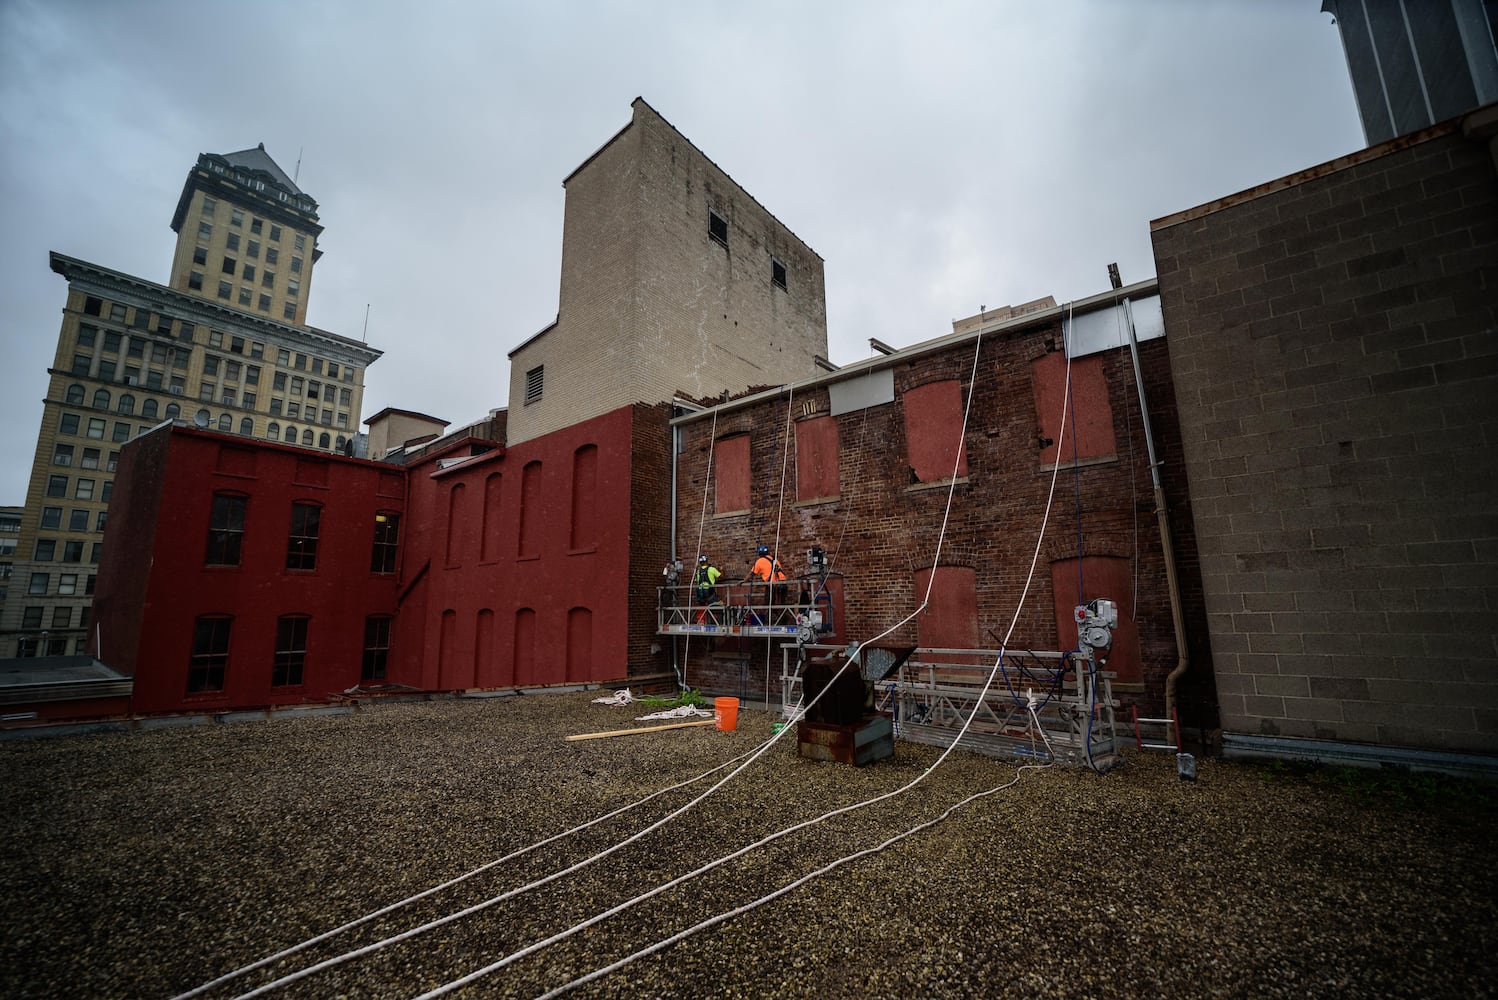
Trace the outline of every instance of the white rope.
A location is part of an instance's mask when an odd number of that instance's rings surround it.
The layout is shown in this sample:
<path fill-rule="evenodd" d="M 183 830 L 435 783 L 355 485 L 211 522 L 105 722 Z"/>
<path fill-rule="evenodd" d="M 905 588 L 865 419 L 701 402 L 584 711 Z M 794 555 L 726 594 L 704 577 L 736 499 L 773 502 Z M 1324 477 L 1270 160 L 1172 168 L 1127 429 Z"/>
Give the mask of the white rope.
<path fill-rule="evenodd" d="M 767 588 L 767 625 L 774 621 L 774 576 L 781 565 L 779 559 L 779 546 L 781 534 L 786 483 L 786 472 L 790 455 L 794 389 L 792 384 L 788 394 L 780 481 L 774 544 L 771 550 L 770 581 Z M 765 682 L 765 704 L 767 711 L 770 705 L 769 688 L 773 649 L 773 636 L 767 633 L 766 638 Z"/>
<path fill-rule="evenodd" d="M 236 1000 L 245 1000 L 262 995 L 276 988 L 299 980 L 313 974 L 374 952 L 388 946 L 414 937 L 428 931 L 481 911 L 502 902 L 576 872 L 608 856 L 665 825 L 689 810 L 710 796 L 719 788 L 731 780 L 766 752 L 791 728 L 788 726 L 779 733 L 775 734 L 767 741 L 748 753 L 713 770 L 710 774 L 740 760 L 745 761 L 702 794 L 664 817 L 620 842 L 568 867 L 445 916 L 433 920 L 395 935 L 331 958 L 277 979 L 240 996 Z M 812 707 L 825 691 L 823 690 L 794 717 L 789 721 L 796 722 Z M 405 903 L 403 902 L 345 926 L 355 926 Z M 300 950 L 310 944 L 330 936 L 338 931 L 332 931 L 285 953 L 289 954 L 293 951 Z M 411 899 L 421 898 L 454 883 L 450 882 Z M 834 680 L 853 661 L 847 661 L 834 676 Z M 255 967 L 259 967 L 279 956 L 259 962 Z M 688 784 L 707 775 L 703 775 L 682 784 Z M 487 868 L 500 862 L 492 862 Z M 199 992 L 208 987 L 199 987 Z M 236 972 L 227 978 L 240 974 Z M 662 794 L 658 792 L 649 797 Z"/>
<path fill-rule="evenodd" d="M 685 704 L 675 708 L 659 711 L 642 716 L 636 717 L 635 721 L 643 721 L 664 720 L 695 717 L 712 718 L 714 713 L 690 704 Z"/>
<path fill-rule="evenodd" d="M 546 998 L 554 997 L 625 966 L 638 958 L 645 957 L 691 935 L 753 909 L 853 860 L 882 850 L 892 844 L 940 822 L 957 809 L 977 798 L 994 793 L 1013 784 L 1027 767 L 1049 766 L 1054 759 L 1054 752 L 1035 713 L 1035 700 L 1033 694 L 1028 694 L 1028 710 L 1046 745 L 1049 759 L 1046 765 L 1023 765 L 1014 779 L 1005 784 L 973 796 L 953 806 L 936 819 L 913 827 L 875 847 L 846 856 L 765 896 L 702 922 L 656 944 L 635 953 L 603 969 L 598 970 L 545 994 Z M 1000 669 L 1010 641 L 1026 602 L 1034 577 L 1049 520 L 1060 465 L 1054 462 L 1046 504 L 1026 580 L 1009 627 L 1002 641 L 998 657 L 958 734 L 930 768 L 900 788 L 865 801 L 833 811 L 784 831 L 766 837 L 759 843 L 767 843 L 794 829 L 805 828 L 831 816 L 848 812 L 901 795 L 921 782 L 941 765 L 958 746 L 975 719 Z M 721 863 L 725 858 L 706 867 L 616 907 L 611 913 L 621 910 Z M 1070 390 L 1070 354 L 1068 350 L 1065 380 L 1067 390 L 1063 395 L 1061 440 L 1064 440 Z M 549 940 L 558 940 L 594 923 L 606 915 L 601 915 Z M 420 1000 L 437 996 L 446 991 L 446 986 L 441 992 L 435 991 L 423 996 Z M 755 844 L 728 857 L 735 857 L 760 845 Z M 975 382 L 969 393 L 969 411 L 976 388 Z M 976 373 L 977 359 L 975 355 L 974 368 Z M 944 517 L 942 533 L 947 523 Z M 942 543 L 939 536 L 938 552 Z M 967 420 L 965 411 L 964 432 Z M 466 977 L 462 982 L 472 981 Z"/>
<path fill-rule="evenodd" d="M 506 855 L 424 891 L 391 904 L 250 964 L 234 970 L 178 996 L 172 1000 L 187 1000 L 250 972 L 272 964 L 347 931 L 360 926 L 455 885 L 546 845 L 560 840 L 643 805 L 653 799 L 704 779 L 746 757 L 747 752 L 690 779 L 652 793 L 636 801 Z"/>
<path fill-rule="evenodd" d="M 716 438 L 716 426 L 718 410 L 714 407 L 707 448 L 708 456 L 699 523 L 699 531 L 695 554 L 692 561 L 694 577 L 700 565 L 698 561 L 702 554 L 702 543 L 705 526 L 706 510 L 714 465 Z M 686 680 L 692 634 L 688 632 L 683 646 L 681 668 L 677 678 L 682 691 L 689 690 Z M 696 590 L 694 585 L 689 590 L 688 605 L 690 615 Z M 677 460 L 674 454 L 673 462 Z"/>
<path fill-rule="evenodd" d="M 615 962 L 540 995 L 536 1000 L 549 1000 L 625 967 L 637 959 L 649 956 L 701 931 L 751 911 L 815 879 L 851 862 L 882 851 L 892 845 L 942 822 L 955 812 L 978 799 L 995 794 L 1015 785 L 1025 770 L 1049 768 L 1051 761 L 1044 764 L 1021 764 L 1012 780 L 974 794 L 954 804 L 933 819 L 910 828 L 873 847 L 840 858 L 764 896 L 701 922 Z M 1039 722 L 1032 707 L 1031 715 L 1039 729 Z"/>
<path fill-rule="evenodd" d="M 946 505 L 931 573 L 929 575 L 923 606 L 929 602 L 940 560 L 940 555 L 965 446 L 965 436 L 973 400 L 976 394 L 978 365 L 981 350 L 983 319 L 986 315 L 986 309 L 980 312 L 980 322 L 976 339 L 973 365 L 970 377 L 969 391 L 963 415 L 962 427 L 954 457 L 952 474 L 950 478 Z"/>

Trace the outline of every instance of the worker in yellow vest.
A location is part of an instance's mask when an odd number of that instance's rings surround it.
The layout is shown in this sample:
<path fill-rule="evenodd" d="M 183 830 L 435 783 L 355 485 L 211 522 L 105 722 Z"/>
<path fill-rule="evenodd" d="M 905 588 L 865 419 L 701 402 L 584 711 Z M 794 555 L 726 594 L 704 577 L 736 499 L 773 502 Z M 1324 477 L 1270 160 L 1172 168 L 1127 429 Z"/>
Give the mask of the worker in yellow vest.
<path fill-rule="evenodd" d="M 715 588 L 722 574 L 720 570 L 713 565 L 706 554 L 700 554 L 698 560 L 698 565 L 693 578 L 693 603 L 700 606 L 696 622 L 701 625 L 707 620 L 709 607 L 721 604 Z"/>

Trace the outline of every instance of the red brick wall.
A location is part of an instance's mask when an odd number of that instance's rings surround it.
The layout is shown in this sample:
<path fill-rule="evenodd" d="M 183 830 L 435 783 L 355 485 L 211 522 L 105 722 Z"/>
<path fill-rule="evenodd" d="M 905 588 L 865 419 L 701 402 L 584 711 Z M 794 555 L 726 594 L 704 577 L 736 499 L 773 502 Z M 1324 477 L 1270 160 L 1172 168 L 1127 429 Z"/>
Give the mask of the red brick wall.
<path fill-rule="evenodd" d="M 628 661 L 630 674 L 655 673 L 670 670 L 669 653 L 656 635 L 657 587 L 663 582 L 661 572 L 670 554 L 670 498 L 672 443 L 669 406 L 637 404 L 630 409 L 630 448 L 631 462 L 628 567 Z"/>
<path fill-rule="evenodd" d="M 780 558 L 792 576 L 805 570 L 804 551 L 821 544 L 843 578 L 848 639 L 866 641 L 914 611 L 919 599 L 914 580 L 933 564 L 948 488 L 912 483 L 904 401 L 909 390 L 947 380 L 958 382 L 964 403 L 973 367 L 973 341 L 899 363 L 894 371 L 895 402 L 837 416 L 840 495 L 828 503 L 796 504 L 793 480 L 781 487 L 787 413 L 828 413 L 829 399 L 824 387 L 718 415 L 717 435 L 750 432 L 753 489 L 748 514 L 707 518 L 703 545 L 732 580 L 745 575 L 757 540 L 774 545 L 778 529 Z M 985 338 L 977 370 L 977 391 L 966 435 L 967 482 L 957 484 L 940 564 L 974 569 L 979 632 L 988 646 L 1007 632 L 1029 571 L 1052 478 L 1043 465 L 1035 408 L 1032 364 L 1062 343 L 1059 324 L 1050 323 Z M 1037 568 L 1010 644 L 1033 649 L 1053 649 L 1057 635 L 1050 563 L 1078 556 L 1080 520 L 1082 554 L 1138 559 L 1137 629 L 1143 684 L 1119 693 L 1153 713 L 1163 708 L 1163 679 L 1178 661 L 1130 353 L 1123 348 L 1097 356 L 1118 452 L 1115 461 L 1061 470 Z M 1202 622 L 1194 540 L 1190 534 L 1166 343 L 1157 339 L 1140 345 L 1141 362 L 1169 498 L 1177 552 L 1187 584 L 1189 622 Z M 754 643 L 747 664 L 736 646 L 709 655 L 701 638 L 692 640 L 690 670 L 695 683 L 733 691 L 743 674 L 748 692 L 764 691 L 764 643 Z M 697 538 L 711 415 L 684 426 L 685 450 L 679 458 L 678 530 L 682 538 Z M 1191 724 L 1204 729 L 1215 724 L 1208 653 L 1203 643 L 1194 678 L 1206 682 L 1190 692 Z M 914 623 L 897 630 L 887 641 L 918 642 Z M 770 657 L 773 685 L 778 691 L 779 652 Z"/>
<path fill-rule="evenodd" d="M 97 595 L 106 663 L 131 666 L 135 681 L 132 706 L 136 712 L 206 711 L 323 701 L 359 683 L 365 616 L 393 614 L 396 600 L 396 576 L 369 572 L 376 511 L 404 511 L 404 498 L 379 495 L 387 471 L 375 464 L 214 433 L 176 427 L 144 436 L 122 448 L 119 486 L 113 499 Z M 224 691 L 189 695 L 185 691 L 196 617 L 222 614 L 233 618 Z M 213 493 L 224 489 L 249 495 L 240 566 L 204 566 Z M 285 614 L 310 616 L 304 680 L 299 686 L 271 686 L 277 619 Z M 285 569 L 291 503 L 314 502 L 322 508 L 316 568 L 310 572 Z M 132 614 L 139 626 L 132 640 Z"/>
<path fill-rule="evenodd" d="M 411 521 L 421 527 L 410 535 L 404 555 L 403 598 L 392 657 L 392 680 L 426 690 L 439 690 L 618 680 L 630 672 L 632 497 L 639 474 L 633 448 L 634 409 L 626 407 L 506 449 L 499 448 L 443 469 L 439 463 L 468 453 L 434 453 L 409 469 Z M 530 676 L 515 676 L 517 616 L 524 610 L 534 611 Z M 572 546 L 576 488 L 592 486 L 592 541 Z M 576 482 L 578 450 L 592 446 L 597 452 L 581 484 Z M 457 524 L 448 523 L 453 489 L 461 488 Z M 480 539 L 486 516 L 494 535 Z M 451 625 L 443 627 L 445 613 L 452 612 Z"/>

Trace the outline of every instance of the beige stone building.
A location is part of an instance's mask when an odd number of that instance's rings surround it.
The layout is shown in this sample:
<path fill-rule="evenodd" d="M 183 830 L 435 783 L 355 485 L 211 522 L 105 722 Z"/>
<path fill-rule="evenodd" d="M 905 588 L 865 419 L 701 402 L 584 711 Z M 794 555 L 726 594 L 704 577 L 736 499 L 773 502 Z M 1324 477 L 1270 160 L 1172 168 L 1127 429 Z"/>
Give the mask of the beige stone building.
<path fill-rule="evenodd" d="M 637 97 L 631 122 L 567 177 L 559 306 L 557 320 L 512 351 L 507 431 L 512 445 L 634 402 L 661 402 L 679 393 L 697 397 L 795 381 L 814 371 L 814 359 L 827 353 L 823 260 L 653 109 Z"/>
<path fill-rule="evenodd" d="M 168 286 L 53 252 L 50 266 L 69 282 L 54 361 L 50 367 L 39 432 L 5 603 L 0 608 L 0 656 L 70 655 L 83 652 L 89 625 L 89 610 L 119 449 L 125 442 L 164 420 L 185 420 L 199 426 L 330 452 L 343 452 L 360 426 L 365 368 L 382 353 L 349 338 L 305 325 L 306 304 L 321 228 L 316 202 L 298 189 L 261 147 L 223 155 L 203 153 L 189 173 L 171 226 L 179 234 Z"/>

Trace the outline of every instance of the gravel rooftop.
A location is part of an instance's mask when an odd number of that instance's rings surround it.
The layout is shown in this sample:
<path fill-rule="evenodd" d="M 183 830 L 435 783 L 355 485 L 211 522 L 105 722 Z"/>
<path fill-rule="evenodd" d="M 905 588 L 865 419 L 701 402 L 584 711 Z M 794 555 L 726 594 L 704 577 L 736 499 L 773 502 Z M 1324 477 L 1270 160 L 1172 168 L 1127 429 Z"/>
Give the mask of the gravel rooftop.
<path fill-rule="evenodd" d="M 1123 766 L 1104 776 L 1071 768 L 1027 769 L 1014 786 L 974 802 L 939 825 L 568 994 L 577 997 L 1369 996 L 1477 997 L 1498 985 L 1498 880 L 1494 873 L 1495 789 L 1430 777 L 1292 770 L 1201 759 L 1197 783 L 1178 781 L 1171 755 L 1130 751 Z M 700 728 L 566 744 L 563 735 L 633 726 L 641 710 L 591 705 L 592 693 L 376 705 L 354 714 L 1 742 L 0 995 L 16 997 L 170 997 L 748 751 L 771 733 L 768 713 L 742 710 L 737 733 Z M 937 760 L 937 749 L 900 742 L 894 758 L 863 769 L 797 760 L 789 737 L 688 814 L 592 866 L 460 920 L 271 992 L 276 997 L 412 996 L 450 981 L 775 830 L 906 784 Z M 1017 766 L 959 751 L 907 795 L 794 833 L 461 989 L 455 996 L 533 997 L 936 815 L 961 797 L 1014 779 Z M 205 994 L 222 998 L 521 885 L 613 845 L 706 789 L 704 781 L 490 871 Z"/>

